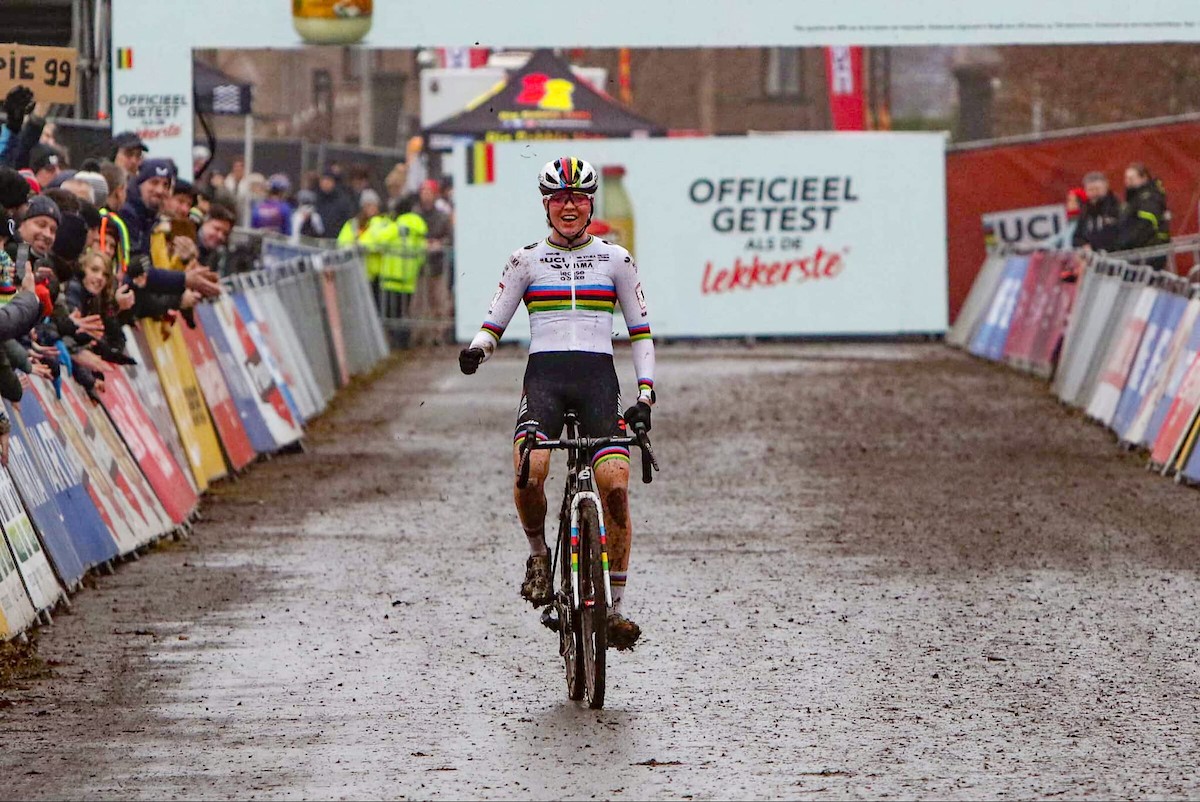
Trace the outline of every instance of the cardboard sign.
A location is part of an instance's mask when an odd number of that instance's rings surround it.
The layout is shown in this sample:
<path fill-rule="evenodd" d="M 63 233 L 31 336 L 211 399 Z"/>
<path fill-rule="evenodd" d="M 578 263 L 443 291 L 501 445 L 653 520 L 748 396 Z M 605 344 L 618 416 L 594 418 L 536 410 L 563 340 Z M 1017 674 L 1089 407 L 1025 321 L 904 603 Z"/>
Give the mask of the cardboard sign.
<path fill-rule="evenodd" d="M 26 86 L 33 92 L 36 100 L 41 102 L 71 104 L 76 102 L 79 81 L 77 75 L 77 52 L 74 48 L 60 47 L 40 47 L 15 44 L 0 45 L 0 95 L 7 94 L 9 90 L 18 85 Z"/>

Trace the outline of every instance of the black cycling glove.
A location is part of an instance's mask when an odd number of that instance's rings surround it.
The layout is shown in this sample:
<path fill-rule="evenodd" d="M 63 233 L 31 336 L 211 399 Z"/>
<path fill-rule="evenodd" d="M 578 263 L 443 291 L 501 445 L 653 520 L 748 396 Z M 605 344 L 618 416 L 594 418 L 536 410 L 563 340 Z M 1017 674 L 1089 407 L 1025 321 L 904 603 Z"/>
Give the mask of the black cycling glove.
<path fill-rule="evenodd" d="M 627 427 L 631 429 L 636 429 L 637 425 L 641 424 L 647 432 L 651 430 L 651 406 L 642 401 L 638 401 L 636 404 L 630 407 L 625 411 L 624 416 Z"/>
<path fill-rule="evenodd" d="M 479 348 L 464 348 L 459 355 L 459 366 L 463 374 L 470 375 L 476 372 L 479 366 L 486 356 L 484 351 Z"/>

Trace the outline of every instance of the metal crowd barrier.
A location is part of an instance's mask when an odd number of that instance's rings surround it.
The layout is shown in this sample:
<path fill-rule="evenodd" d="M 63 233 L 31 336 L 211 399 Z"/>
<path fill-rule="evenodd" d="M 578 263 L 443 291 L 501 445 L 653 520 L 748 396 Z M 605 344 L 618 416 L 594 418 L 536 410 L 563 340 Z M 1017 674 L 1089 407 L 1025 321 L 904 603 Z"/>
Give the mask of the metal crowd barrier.
<path fill-rule="evenodd" d="M 225 279 L 233 288 L 250 290 L 269 284 L 276 290 L 271 295 L 286 313 L 284 332 L 307 355 L 311 368 L 311 383 L 325 402 L 352 376 L 370 372 L 391 350 L 367 280 L 363 253 L 358 249 L 331 250 L 316 245 L 264 238 L 261 243 L 260 268 Z"/>
<path fill-rule="evenodd" d="M 1123 448 L 1144 450 L 1150 467 L 1183 482 L 1200 485 L 1200 362 L 1200 284 L 1196 267 L 1185 277 L 1161 266 L 1183 270 L 1187 262 L 1200 258 L 1200 236 L 1189 236 L 1163 246 L 1113 254 L 1079 251 L 1049 251 L 988 257 L 948 341 L 978 356 L 1051 378 L 1050 390 L 1060 401 L 1083 412 L 1086 418 L 1110 429 Z M 1040 342 L 1047 347 L 1037 354 L 1029 345 Z"/>
<path fill-rule="evenodd" d="M 441 344 L 453 341 L 454 318 L 453 283 L 455 253 L 452 248 L 440 250 L 412 249 L 404 245 L 344 248 L 333 240 L 289 239 L 273 233 L 246 229 L 235 229 L 235 240 L 241 247 L 255 254 L 256 263 L 268 269 L 301 256 L 329 258 L 330 254 L 355 253 L 364 282 L 360 285 L 339 272 L 337 280 L 339 292 L 350 294 L 374 307 L 384 334 L 384 341 L 392 347 L 404 347 Z M 421 265 L 412 293 L 389 291 L 380 279 L 366 279 L 367 261 L 372 258 L 386 258 L 418 261 Z M 355 360 L 366 361 L 367 355 L 357 354 Z M 365 288 L 366 298 L 360 297 Z"/>

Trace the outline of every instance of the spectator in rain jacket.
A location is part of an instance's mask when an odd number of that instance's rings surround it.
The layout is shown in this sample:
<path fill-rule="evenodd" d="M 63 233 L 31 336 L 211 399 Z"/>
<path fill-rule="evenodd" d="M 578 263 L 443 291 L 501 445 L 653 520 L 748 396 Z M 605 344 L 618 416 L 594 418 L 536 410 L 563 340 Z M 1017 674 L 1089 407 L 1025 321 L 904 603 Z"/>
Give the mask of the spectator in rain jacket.
<path fill-rule="evenodd" d="M 1111 191 L 1107 177 L 1102 172 L 1092 172 L 1084 176 L 1084 188 L 1087 196 L 1087 200 L 1081 211 L 1072 240 L 1072 246 L 1076 248 L 1087 248 L 1094 251 L 1115 251 L 1117 244 L 1117 225 L 1121 210 L 1120 200 Z"/>
<path fill-rule="evenodd" d="M 268 180 L 268 194 L 266 198 L 254 202 L 252 207 L 251 228 L 270 230 L 285 235 L 292 234 L 291 220 L 294 210 L 291 204 L 287 202 L 286 196 L 290 189 L 290 182 L 286 175 L 274 174 Z"/>
<path fill-rule="evenodd" d="M 322 219 L 326 232 L 332 233 L 341 231 L 345 223 L 355 215 L 354 202 L 348 191 L 340 183 L 337 176 L 331 172 L 327 172 L 319 178 L 316 198 L 314 205 L 316 211 Z"/>
<path fill-rule="evenodd" d="M 1117 251 L 1124 251 L 1168 244 L 1170 240 L 1170 219 L 1165 191 L 1160 181 L 1154 178 L 1143 164 L 1133 163 L 1125 171 L 1126 201 L 1122 208 L 1118 223 L 1117 240 Z M 1162 269 L 1166 264 L 1166 257 L 1160 257 L 1147 261 L 1154 269 Z"/>
<path fill-rule="evenodd" d="M 365 261 L 367 276 L 372 285 L 374 292 L 378 293 L 378 280 L 382 273 L 386 250 L 397 243 L 398 235 L 395 223 L 387 217 L 381 214 L 381 201 L 378 194 L 372 190 L 368 189 L 362 192 L 360 199 L 360 212 L 345 223 L 338 236 L 338 245 L 349 246 L 357 244 L 368 250 Z"/>
<path fill-rule="evenodd" d="M 384 291 L 411 295 L 415 291 L 418 277 L 426 259 L 428 227 L 422 216 L 409 209 L 405 209 L 401 204 L 402 213 L 396 218 L 397 239 L 399 248 L 396 258 L 384 262 L 381 286 Z"/>

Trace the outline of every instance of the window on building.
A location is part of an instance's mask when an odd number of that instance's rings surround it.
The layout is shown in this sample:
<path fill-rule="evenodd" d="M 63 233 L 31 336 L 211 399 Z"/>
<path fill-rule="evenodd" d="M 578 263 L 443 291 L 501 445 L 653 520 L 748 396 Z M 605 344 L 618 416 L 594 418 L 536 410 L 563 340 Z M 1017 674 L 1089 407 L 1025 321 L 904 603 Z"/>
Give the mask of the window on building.
<path fill-rule="evenodd" d="M 806 80 L 803 50 L 795 48 L 767 48 L 766 52 L 765 65 L 765 83 L 764 88 L 766 96 L 770 98 L 803 98 L 806 93 Z"/>

